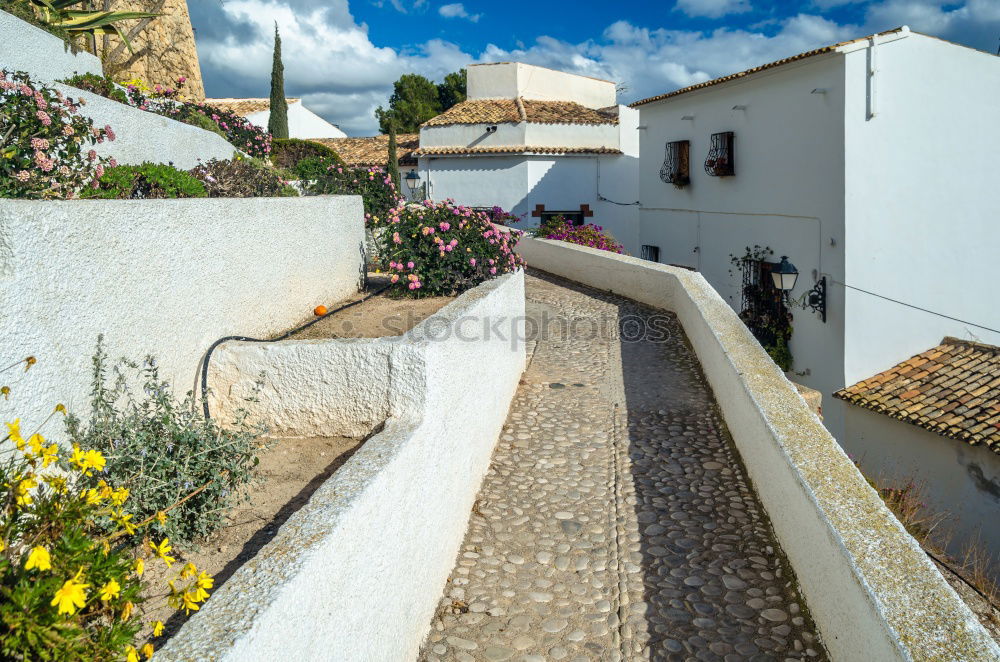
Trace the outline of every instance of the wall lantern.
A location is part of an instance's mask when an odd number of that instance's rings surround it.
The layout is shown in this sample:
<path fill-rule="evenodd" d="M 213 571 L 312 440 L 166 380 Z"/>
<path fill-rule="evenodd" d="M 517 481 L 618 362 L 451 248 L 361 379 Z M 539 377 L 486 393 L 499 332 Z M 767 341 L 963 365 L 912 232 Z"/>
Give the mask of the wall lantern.
<path fill-rule="evenodd" d="M 822 321 L 826 323 L 826 276 L 821 277 L 811 289 L 804 293 L 800 299 L 793 301 L 789 300 L 789 296 L 796 283 L 799 273 L 795 266 L 787 260 L 787 256 L 782 256 L 778 265 L 772 269 L 771 274 L 775 288 L 780 291 L 790 305 L 800 306 L 804 309 L 808 308 L 820 314 Z"/>
<path fill-rule="evenodd" d="M 421 178 L 417 172 L 413 168 L 405 175 L 404 180 L 409 191 L 412 197 L 420 186 Z"/>

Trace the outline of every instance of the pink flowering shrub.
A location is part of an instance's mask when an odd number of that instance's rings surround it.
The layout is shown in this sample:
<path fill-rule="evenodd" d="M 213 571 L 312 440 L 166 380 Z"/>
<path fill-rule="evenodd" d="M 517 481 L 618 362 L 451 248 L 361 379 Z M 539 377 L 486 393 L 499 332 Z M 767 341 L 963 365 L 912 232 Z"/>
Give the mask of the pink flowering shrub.
<path fill-rule="evenodd" d="M 514 230 L 506 232 L 494 228 L 486 213 L 455 205 L 450 200 L 445 202 L 401 203 L 389 211 L 385 218 L 370 219 L 373 226 L 384 228 L 381 261 L 387 265 L 391 281 L 400 292 L 413 296 L 454 295 L 500 275 L 512 272 L 524 266 L 524 262 L 513 250 L 521 232 Z"/>
<path fill-rule="evenodd" d="M 79 104 L 56 89 L 35 84 L 26 73 L 2 70 L 0 74 L 0 171 L 0 198 L 74 198 L 83 189 L 94 184 L 113 160 L 99 157 L 91 146 L 116 137 L 110 126 L 99 128 L 93 126 L 92 120 L 79 114 Z"/>
<path fill-rule="evenodd" d="M 144 109 L 179 121 L 204 128 L 206 120 L 216 125 L 226 139 L 237 148 L 252 157 L 265 158 L 270 154 L 272 135 L 266 130 L 254 125 L 245 118 L 233 112 L 205 104 L 166 99 L 160 102 L 148 101 Z"/>
<path fill-rule="evenodd" d="M 377 167 L 350 167 L 331 159 L 318 172 L 316 167 L 322 165 L 317 158 L 309 158 L 299 162 L 293 170 L 304 181 L 305 193 L 311 195 L 330 194 L 337 195 L 342 194 L 361 195 L 364 207 L 366 225 L 373 227 L 384 222 L 390 211 L 398 205 L 401 199 L 391 178 L 384 169 Z"/>
<path fill-rule="evenodd" d="M 626 253 L 624 247 L 620 244 L 609 234 L 605 232 L 601 226 L 590 224 L 575 226 L 571 223 L 564 223 L 560 226 L 550 228 L 544 238 L 558 240 L 622 254 Z"/>

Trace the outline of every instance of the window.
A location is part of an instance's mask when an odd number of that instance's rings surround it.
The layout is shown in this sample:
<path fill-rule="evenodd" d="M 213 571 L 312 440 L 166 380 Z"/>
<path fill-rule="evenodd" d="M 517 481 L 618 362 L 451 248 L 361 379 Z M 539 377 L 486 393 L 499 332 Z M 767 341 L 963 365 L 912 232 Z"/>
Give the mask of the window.
<path fill-rule="evenodd" d="M 731 176 L 735 175 L 734 162 L 734 133 L 730 131 L 712 134 L 711 139 L 711 148 L 704 164 L 706 173 L 712 176 Z"/>
<path fill-rule="evenodd" d="M 556 217 L 561 217 L 566 222 L 570 223 L 575 226 L 579 226 L 584 224 L 584 212 L 579 210 L 575 211 L 546 211 L 540 213 L 541 225 L 544 225 L 550 222 Z"/>
<path fill-rule="evenodd" d="M 662 181 L 680 188 L 690 183 L 689 160 L 689 141 L 685 140 L 666 142 L 665 149 L 665 156 L 663 164 L 660 170 L 660 177 Z"/>
<path fill-rule="evenodd" d="M 659 262 L 659 247 L 654 245 L 641 245 L 641 257 L 642 259 L 654 262 Z"/>

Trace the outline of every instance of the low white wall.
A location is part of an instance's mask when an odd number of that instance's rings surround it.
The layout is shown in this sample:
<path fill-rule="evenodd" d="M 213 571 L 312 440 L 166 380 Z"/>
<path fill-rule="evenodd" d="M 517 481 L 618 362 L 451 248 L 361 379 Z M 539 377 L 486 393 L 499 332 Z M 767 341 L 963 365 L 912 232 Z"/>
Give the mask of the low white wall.
<path fill-rule="evenodd" d="M 524 238 L 517 247 L 530 266 L 606 291 L 610 291 L 677 314 L 696 352 L 739 451 L 785 551 L 833 660 L 1000 660 L 1000 649 L 866 482 L 835 441 L 731 309 L 699 273 L 560 242 Z"/>
<path fill-rule="evenodd" d="M 86 103 L 80 110 L 80 114 L 91 118 L 97 127 L 110 126 L 116 135 L 116 141 L 106 141 L 93 147 L 100 155 L 113 157 L 122 164 L 139 164 L 144 162 L 169 163 L 180 169 L 191 169 L 201 161 L 232 158 L 237 149 L 218 134 L 153 113 L 137 109 L 106 98 L 68 85 L 58 84 L 54 85 L 70 97 L 84 99 Z"/>
<path fill-rule="evenodd" d="M 81 414 L 88 412 L 92 357 L 98 334 L 104 334 L 109 357 L 141 359 L 148 353 L 156 356 L 164 378 L 173 382 L 179 395 L 193 388 L 200 359 L 213 340 L 231 334 L 265 337 L 288 328 L 320 304 L 329 305 L 356 292 L 362 267 L 363 211 L 360 196 L 325 196 L 302 198 L 210 199 L 102 201 L 34 201 L 0 200 L 0 322 L 0 366 L 33 354 L 39 361 L 29 372 L 3 375 L 12 388 L 10 400 L 0 400 L 0 420 L 11 420 L 19 415 L 30 430 L 60 403 Z"/>
<path fill-rule="evenodd" d="M 228 343 L 219 348 L 228 367 L 212 373 L 215 380 L 242 373 L 247 377 L 264 363 L 270 366 L 268 382 L 281 385 L 263 396 L 283 402 L 312 431 L 315 423 L 300 402 L 332 402 L 331 393 L 348 400 L 340 406 L 371 407 L 371 396 L 390 413 L 383 430 L 367 441 L 281 528 L 275 538 L 219 588 L 200 611 L 155 655 L 156 662 L 211 659 L 237 662 L 287 660 L 401 661 L 415 659 L 464 536 L 468 517 L 524 366 L 524 280 L 522 271 L 477 286 L 395 341 L 286 341 L 269 347 Z M 306 356 L 324 361 L 323 373 L 338 360 L 334 349 L 327 355 L 320 345 L 348 347 L 338 371 L 317 381 L 311 373 L 297 379 L 285 374 L 299 370 Z M 342 430 L 330 419 L 324 433 L 337 436 L 357 423 L 347 418 Z M 368 351 L 377 367 L 369 369 L 349 354 Z"/>
<path fill-rule="evenodd" d="M 12 71 L 26 71 L 34 78 L 40 81 L 50 82 L 72 76 L 77 73 L 91 73 L 102 76 L 102 65 L 99 59 L 92 54 L 82 52 L 75 54 L 69 52 L 61 39 L 39 28 L 0 10 L 0 43 L 4 44 L 0 52 L 0 68 Z"/>

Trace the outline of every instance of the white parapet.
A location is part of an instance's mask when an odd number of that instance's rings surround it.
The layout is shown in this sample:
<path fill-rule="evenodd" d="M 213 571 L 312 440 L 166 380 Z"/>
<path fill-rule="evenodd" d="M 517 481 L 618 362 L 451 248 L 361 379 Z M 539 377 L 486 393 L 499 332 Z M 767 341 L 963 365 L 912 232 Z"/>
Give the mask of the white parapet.
<path fill-rule="evenodd" d="M 237 405 L 263 369 L 266 388 L 251 413 L 292 436 L 362 434 L 379 430 L 290 517 L 273 539 L 235 573 L 155 656 L 158 662 L 207 659 L 232 662 L 287 660 L 402 661 L 415 659 L 465 534 L 468 518 L 525 364 L 523 271 L 479 284 L 402 336 L 377 339 L 292 340 L 266 344 L 232 342 L 221 345 L 212 360 L 211 380 L 218 412 Z"/>
<path fill-rule="evenodd" d="M 49 83 L 78 74 L 88 73 L 102 75 L 102 65 L 100 60 L 92 54 L 84 52 L 72 53 L 61 39 L 0 9 L 0 69 L 29 72 L 33 79 Z"/>
<path fill-rule="evenodd" d="M 0 420 L 21 417 L 30 430 L 60 402 L 81 415 L 88 411 L 92 357 L 98 335 L 103 333 L 110 358 L 156 356 L 164 379 L 172 380 L 179 395 L 193 388 L 201 357 L 214 340 L 232 334 L 266 337 L 289 328 L 319 304 L 329 305 L 356 293 L 363 268 L 363 208 L 359 196 L 324 196 L 303 198 L 36 201 L 0 200 L 0 348 L 0 365 L 7 365 L 32 354 L 38 362 L 30 371 L 17 377 L 9 400 L 0 400 Z"/>
<path fill-rule="evenodd" d="M 732 310 L 699 273 L 558 241 L 524 238 L 517 251 L 535 268 L 676 313 L 697 355 L 756 490 L 768 512 L 776 534 L 793 567 L 809 607 L 834 661 L 994 661 L 1000 659 L 1000 648 L 870 486 L 802 398 Z"/>

